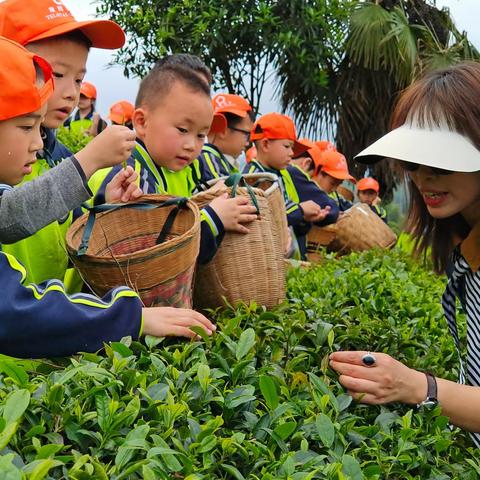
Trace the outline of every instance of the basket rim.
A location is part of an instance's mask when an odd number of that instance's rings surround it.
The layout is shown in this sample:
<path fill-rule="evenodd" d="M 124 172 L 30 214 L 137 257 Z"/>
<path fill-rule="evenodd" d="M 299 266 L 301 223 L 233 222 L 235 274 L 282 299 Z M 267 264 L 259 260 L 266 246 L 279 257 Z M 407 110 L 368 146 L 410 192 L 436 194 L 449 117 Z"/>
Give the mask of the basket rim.
<path fill-rule="evenodd" d="M 200 211 L 198 206 L 188 198 L 186 204 L 194 216 L 192 226 L 182 234 L 167 241 L 161 244 L 156 245 L 130 253 L 115 255 L 114 257 L 117 263 L 125 262 L 132 263 L 138 263 L 146 260 L 145 255 L 148 252 L 155 255 L 159 250 L 171 250 L 172 248 L 186 245 L 192 241 L 200 228 Z M 87 253 L 79 257 L 77 253 L 79 249 L 72 246 L 73 237 L 81 228 L 85 226 L 89 213 L 87 212 L 74 221 L 67 232 L 66 239 L 66 246 L 69 254 L 77 258 L 81 258 L 83 263 L 98 263 L 111 262 L 111 258 Z M 143 195 L 133 202 L 127 202 L 133 204 L 145 202 L 150 203 L 159 203 L 165 200 L 178 197 L 172 195 L 158 194 Z M 114 213 L 114 211 L 103 212 L 98 215 L 98 217 Z M 116 204 L 122 202 L 112 202 Z"/>

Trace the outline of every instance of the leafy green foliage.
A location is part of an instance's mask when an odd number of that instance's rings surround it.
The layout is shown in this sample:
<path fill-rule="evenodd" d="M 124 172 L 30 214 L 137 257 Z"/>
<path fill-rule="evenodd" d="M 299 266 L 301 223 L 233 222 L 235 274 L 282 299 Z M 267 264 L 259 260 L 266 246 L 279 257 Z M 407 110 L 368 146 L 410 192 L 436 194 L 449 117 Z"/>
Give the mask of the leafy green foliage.
<path fill-rule="evenodd" d="M 57 136 L 58 140 L 64 144 L 69 150 L 75 154 L 86 146 L 93 138 L 93 137 L 86 135 L 81 131 L 76 132 L 64 127 L 60 127 L 57 131 Z"/>
<path fill-rule="evenodd" d="M 456 378 L 456 357 L 439 305 L 443 282 L 397 251 L 354 254 L 337 260 L 329 257 L 317 268 L 289 272 L 289 301 L 270 312 L 251 304 L 218 312 L 214 316 L 218 326 L 217 334 L 201 343 L 147 338 L 144 344 L 127 339 L 107 345 L 103 354 L 84 354 L 71 359 L 41 364 L 34 373 L 14 364 L 1 369 L 0 410 L 0 470 L 4 479 L 161 479 L 182 478 L 186 480 L 217 479 L 419 479 L 478 478 L 480 467 L 477 453 L 466 434 L 450 427 L 439 411 L 418 413 L 404 406 L 373 407 L 357 404 L 345 393 L 328 365 L 328 353 L 338 349 L 356 348 L 386 351 L 416 368 L 425 368 L 448 378 Z"/>

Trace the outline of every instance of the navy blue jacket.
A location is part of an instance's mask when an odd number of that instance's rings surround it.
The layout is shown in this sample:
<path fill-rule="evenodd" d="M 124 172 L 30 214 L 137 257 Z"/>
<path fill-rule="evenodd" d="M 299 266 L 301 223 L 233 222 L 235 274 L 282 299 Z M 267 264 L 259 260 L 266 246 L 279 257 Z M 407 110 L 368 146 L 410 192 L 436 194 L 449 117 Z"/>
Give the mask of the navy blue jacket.
<path fill-rule="evenodd" d="M 132 336 L 135 340 L 140 335 L 142 323 L 142 306 L 137 294 L 126 287 L 120 287 L 113 290 L 102 299 L 88 294 L 67 295 L 63 285 L 59 280 L 50 280 L 39 285 L 31 284 L 23 285 L 26 274 L 25 269 L 13 256 L 0 252 L 0 281 L 2 285 L 2 294 L 0 300 L 0 353 L 21 358 L 36 358 L 71 355 L 81 351 L 94 352 L 102 348 L 104 342 L 120 340 L 123 336 Z"/>

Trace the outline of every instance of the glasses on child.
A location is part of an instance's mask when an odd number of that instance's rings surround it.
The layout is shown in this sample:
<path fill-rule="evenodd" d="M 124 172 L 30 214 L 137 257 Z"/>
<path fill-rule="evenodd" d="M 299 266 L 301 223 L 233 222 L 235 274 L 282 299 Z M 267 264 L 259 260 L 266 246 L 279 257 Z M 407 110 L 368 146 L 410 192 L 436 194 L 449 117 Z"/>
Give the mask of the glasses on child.
<path fill-rule="evenodd" d="M 412 172 L 417 171 L 420 167 L 422 165 L 418 164 L 404 161 L 399 161 L 400 166 L 406 171 L 408 172 Z M 429 167 L 432 172 L 437 175 L 449 175 L 455 172 L 448 170 L 446 170 L 434 167 Z"/>
<path fill-rule="evenodd" d="M 229 126 L 228 128 L 231 130 L 244 134 L 247 140 L 250 138 L 250 131 L 242 129 L 235 127 Z"/>

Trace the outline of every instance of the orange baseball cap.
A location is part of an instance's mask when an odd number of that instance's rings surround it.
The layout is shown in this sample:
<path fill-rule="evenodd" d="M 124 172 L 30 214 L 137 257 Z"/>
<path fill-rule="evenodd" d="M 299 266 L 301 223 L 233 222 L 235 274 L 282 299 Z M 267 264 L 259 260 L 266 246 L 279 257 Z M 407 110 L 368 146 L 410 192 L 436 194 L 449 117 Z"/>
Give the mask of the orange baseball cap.
<path fill-rule="evenodd" d="M 250 139 L 252 141 L 264 139 L 284 139 L 294 141 L 294 152 L 293 157 L 297 156 L 308 149 L 308 146 L 297 140 L 296 129 L 293 121 L 289 116 L 277 113 L 270 113 L 262 116 L 256 121 L 251 130 Z"/>
<path fill-rule="evenodd" d="M 97 93 L 96 88 L 92 83 L 84 81 L 81 85 L 80 90 L 80 94 L 90 99 L 96 100 L 97 96 Z"/>
<path fill-rule="evenodd" d="M 347 161 L 344 155 L 337 151 L 329 150 L 321 153 L 321 166 L 320 170 L 325 173 L 337 179 L 342 180 L 348 180 L 356 184 L 355 178 L 349 174 Z"/>
<path fill-rule="evenodd" d="M 117 124 L 123 125 L 132 120 L 134 111 L 135 110 L 134 105 L 127 101 L 119 101 L 111 106 L 108 117 L 111 121 Z"/>
<path fill-rule="evenodd" d="M 81 31 L 91 42 L 93 47 L 108 49 L 116 49 L 122 47 L 125 42 L 125 35 L 121 27 L 111 20 L 93 20 L 78 22 L 61 0 L 6 0 L 0 3 L 0 34 L 23 45 L 37 41 L 57 36 L 77 30 Z"/>
<path fill-rule="evenodd" d="M 5 120 L 37 111 L 48 99 L 53 92 L 52 68 L 46 60 L 28 51 L 20 45 L 4 37 L 0 37 L 0 55 L 3 59 L 0 71 L 0 111 L 0 120 Z M 37 87 L 37 75 L 35 65 L 39 67 L 43 74 L 44 83 L 42 87 Z"/>
<path fill-rule="evenodd" d="M 336 147 L 335 146 L 332 142 L 325 140 L 321 140 L 316 142 L 315 143 L 320 150 L 321 151 L 337 151 Z"/>
<path fill-rule="evenodd" d="M 306 152 L 310 156 L 313 161 L 314 165 L 314 176 L 318 175 L 318 172 L 322 165 L 321 160 L 322 153 L 318 147 L 317 143 L 305 138 L 298 140 L 303 146 L 308 147 L 296 155 L 300 156 Z"/>
<path fill-rule="evenodd" d="M 223 113 L 230 113 L 240 117 L 245 118 L 252 108 L 248 101 L 242 97 L 234 94 L 218 94 L 213 97 L 212 102 L 214 110 L 214 116 L 209 134 L 223 132 L 227 127 L 227 121 Z"/>
<path fill-rule="evenodd" d="M 359 180 L 357 184 L 357 191 L 373 190 L 378 193 L 379 193 L 380 187 L 378 182 L 374 179 L 370 177 L 366 177 Z"/>

